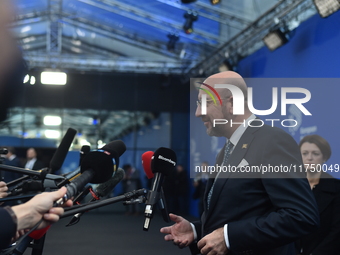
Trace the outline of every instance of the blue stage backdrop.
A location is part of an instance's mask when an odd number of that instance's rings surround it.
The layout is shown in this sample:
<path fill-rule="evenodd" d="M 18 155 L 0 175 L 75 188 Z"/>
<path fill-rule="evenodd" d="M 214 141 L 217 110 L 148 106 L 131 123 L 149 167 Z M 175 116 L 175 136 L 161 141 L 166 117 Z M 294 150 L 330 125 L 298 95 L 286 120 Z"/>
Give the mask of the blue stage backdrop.
<path fill-rule="evenodd" d="M 287 44 L 272 52 L 264 47 L 239 62 L 238 71 L 243 77 L 260 79 L 247 79 L 248 86 L 253 87 L 255 108 L 262 110 L 269 109 L 271 105 L 272 87 L 278 87 L 278 107 L 276 112 L 269 116 L 258 116 L 262 119 L 293 119 L 299 123 L 294 127 L 282 127 L 281 122 L 275 121 L 275 126 L 281 127 L 293 136 L 297 143 L 306 135 L 313 134 L 318 134 L 325 138 L 330 144 L 332 149 L 332 156 L 326 165 L 333 166 L 340 163 L 338 157 L 340 150 L 338 143 L 340 136 L 338 131 L 340 126 L 337 113 L 340 91 L 340 52 L 338 48 L 340 44 L 340 11 L 327 18 L 323 19 L 317 14 L 301 24 L 291 34 L 291 39 Z M 191 175 L 195 175 L 193 166 L 198 165 L 203 161 L 207 161 L 214 165 L 216 155 L 225 142 L 225 138 L 213 138 L 206 135 L 205 128 L 202 122 L 194 116 L 196 108 L 194 104 L 198 91 L 192 90 L 190 95 L 192 104 L 190 108 L 190 167 Z M 311 99 L 303 105 L 312 115 L 307 117 L 297 108 L 291 105 L 287 105 L 287 116 L 281 116 L 280 109 L 281 96 L 280 87 L 298 87 L 307 89 L 311 94 Z M 287 98 L 303 98 L 302 94 L 298 95 L 290 94 Z M 333 176 L 340 178 L 340 172 L 330 172 Z M 285 125 L 293 125 L 288 122 L 284 122 Z"/>

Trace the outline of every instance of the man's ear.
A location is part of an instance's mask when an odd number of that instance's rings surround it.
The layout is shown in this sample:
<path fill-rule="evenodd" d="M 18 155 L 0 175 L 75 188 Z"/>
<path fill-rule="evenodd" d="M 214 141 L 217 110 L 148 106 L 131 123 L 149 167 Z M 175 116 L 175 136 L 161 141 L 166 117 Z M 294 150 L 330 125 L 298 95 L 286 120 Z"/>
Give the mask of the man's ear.
<path fill-rule="evenodd" d="M 233 114 L 233 105 L 234 107 L 233 100 L 233 96 L 232 96 L 229 98 L 231 106 L 229 110 L 229 113 L 232 114 Z"/>

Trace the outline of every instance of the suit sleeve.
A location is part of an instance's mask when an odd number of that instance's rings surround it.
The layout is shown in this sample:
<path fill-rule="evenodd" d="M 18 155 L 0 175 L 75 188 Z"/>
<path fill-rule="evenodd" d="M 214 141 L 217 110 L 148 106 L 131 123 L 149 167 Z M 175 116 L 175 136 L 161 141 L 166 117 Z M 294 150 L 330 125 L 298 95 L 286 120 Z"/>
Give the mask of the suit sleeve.
<path fill-rule="evenodd" d="M 198 240 L 200 240 L 202 235 L 201 231 L 201 227 L 202 227 L 201 221 L 195 221 L 191 223 L 194 225 L 197 236 L 197 239 L 196 241 L 195 239 L 194 242 L 189 245 L 189 248 L 192 255 L 200 254 L 200 251 L 197 246 L 197 241 Z"/>
<path fill-rule="evenodd" d="M 340 236 L 340 187 L 338 187 L 337 194 L 333 202 L 332 208 L 333 207 L 332 213 L 331 228 L 327 235 L 313 251 L 313 255 L 334 254 L 339 252 L 340 248 L 340 242 L 339 244 Z"/>
<path fill-rule="evenodd" d="M 314 230 L 319 224 L 318 210 L 312 193 L 304 173 L 297 173 L 291 170 L 286 172 L 272 173 L 268 173 L 261 175 L 261 180 L 263 188 L 267 195 L 272 205 L 272 209 L 265 215 L 261 215 L 228 223 L 228 234 L 231 250 L 237 252 L 247 250 L 269 249 L 290 243 L 302 236 L 307 234 Z M 292 167 L 301 165 L 301 156 L 298 147 L 292 137 L 283 131 L 278 133 L 273 134 L 266 139 L 266 143 L 263 143 L 263 148 L 258 148 L 262 151 L 260 160 L 258 163 L 264 166 L 281 166 Z"/>
<path fill-rule="evenodd" d="M 10 244 L 11 239 L 15 236 L 17 226 L 16 225 L 8 211 L 3 208 L 0 208 L 0 250 L 1 250 L 8 247 Z"/>

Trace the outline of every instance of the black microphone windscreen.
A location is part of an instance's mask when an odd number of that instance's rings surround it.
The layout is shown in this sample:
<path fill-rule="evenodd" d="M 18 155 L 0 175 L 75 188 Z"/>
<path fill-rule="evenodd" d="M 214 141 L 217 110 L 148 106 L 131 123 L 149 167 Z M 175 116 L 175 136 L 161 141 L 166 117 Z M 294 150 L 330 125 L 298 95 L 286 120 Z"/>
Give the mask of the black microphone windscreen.
<path fill-rule="evenodd" d="M 112 177 L 107 181 L 101 184 L 99 184 L 96 190 L 97 195 L 101 197 L 104 197 L 109 194 L 118 183 L 123 179 L 125 175 L 125 171 L 121 168 L 118 168 L 115 172 L 113 177 Z"/>
<path fill-rule="evenodd" d="M 91 183 L 102 183 L 110 179 L 113 173 L 114 169 L 112 158 L 108 155 L 102 152 L 98 151 L 93 151 L 83 158 L 81 165 L 81 171 L 82 173 L 87 170 L 92 169 L 95 173 L 95 175 L 91 181 Z"/>
<path fill-rule="evenodd" d="M 166 176 L 170 175 L 174 170 L 177 161 L 177 157 L 174 151 L 168 148 L 161 147 L 155 151 L 154 154 L 153 158 L 151 162 L 151 168 L 153 173 L 161 173 L 165 175 Z"/>
<path fill-rule="evenodd" d="M 111 153 L 115 154 L 116 157 L 120 157 L 126 150 L 126 146 L 123 141 L 119 140 L 115 140 L 107 144 L 103 147 L 102 146 L 101 150 L 105 150 Z"/>
<path fill-rule="evenodd" d="M 80 153 L 85 155 L 90 152 L 91 149 L 89 148 L 92 148 L 88 145 L 83 145 L 80 150 Z"/>
<path fill-rule="evenodd" d="M 83 145 L 80 150 L 80 152 L 79 150 L 80 154 L 79 165 L 81 165 L 81 163 L 84 157 L 91 151 L 91 147 L 88 145 Z"/>
<path fill-rule="evenodd" d="M 52 158 L 50 162 L 50 169 L 51 173 L 52 173 L 60 169 L 61 168 L 64 161 L 71 145 L 74 138 L 77 132 L 75 129 L 69 128 L 66 133 L 57 149 Z"/>

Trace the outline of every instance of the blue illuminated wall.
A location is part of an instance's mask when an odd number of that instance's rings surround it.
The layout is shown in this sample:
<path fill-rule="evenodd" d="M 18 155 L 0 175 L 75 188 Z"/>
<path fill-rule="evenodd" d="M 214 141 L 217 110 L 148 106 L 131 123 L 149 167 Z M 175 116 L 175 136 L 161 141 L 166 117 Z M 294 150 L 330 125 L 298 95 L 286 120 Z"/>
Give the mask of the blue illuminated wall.
<path fill-rule="evenodd" d="M 317 14 L 300 25 L 296 30 L 292 32 L 292 38 L 287 44 L 272 52 L 265 47 L 262 48 L 250 56 L 242 60 L 239 64 L 238 69 L 241 75 L 245 77 L 266 77 L 289 78 L 315 78 L 313 79 L 298 79 L 302 82 L 299 87 L 303 87 L 307 89 L 311 92 L 311 99 L 306 105 L 307 109 L 312 113 L 310 117 L 302 115 L 301 124 L 297 130 L 285 129 L 299 142 L 302 137 L 309 134 L 318 134 L 325 138 L 330 144 L 332 149 L 332 156 L 327 163 L 330 165 L 335 164 L 339 164 L 338 156 L 340 152 L 339 144 L 340 136 L 338 131 L 340 127 L 340 122 L 338 116 L 340 88 L 340 55 L 340 12 L 337 12 L 327 18 L 323 19 Z M 333 173 L 333 175 L 340 178 L 340 173 Z"/>
<path fill-rule="evenodd" d="M 311 92 L 311 100 L 304 105 L 311 112 L 312 116 L 304 116 L 292 109 L 287 108 L 287 118 L 300 119 L 298 128 L 283 128 L 292 135 L 298 143 L 303 136 L 310 134 L 318 134 L 325 138 L 330 144 L 332 149 L 332 155 L 327 165 L 340 164 L 339 156 L 340 152 L 339 144 L 340 136 L 339 130 L 340 126 L 339 116 L 340 74 L 340 11 L 327 18 L 323 19 L 317 14 L 301 24 L 291 34 L 291 39 L 287 44 L 272 52 L 264 47 L 239 62 L 238 71 L 243 77 L 254 78 L 284 78 L 271 86 L 288 87 L 293 85 L 288 78 L 299 78 L 294 80 L 294 86 L 306 88 Z M 214 164 L 217 153 L 225 142 L 225 138 L 212 138 L 207 136 L 202 121 L 194 117 L 195 105 L 192 105 L 190 111 L 190 162 L 192 171 L 192 166 L 206 160 Z M 268 109 L 271 89 L 268 85 L 257 84 L 252 86 L 255 94 L 256 109 Z M 269 117 L 284 119 L 278 111 Z M 195 101 L 197 97 L 197 91 L 190 95 L 194 98 L 190 101 Z M 333 173 L 335 177 L 340 178 L 340 173 Z M 303 78 L 314 78 L 312 79 L 301 79 Z"/>
<path fill-rule="evenodd" d="M 340 65 L 340 53 L 339 49 L 340 41 L 340 12 L 336 12 L 327 18 L 323 19 L 317 14 L 301 24 L 292 32 L 290 41 L 285 45 L 271 53 L 265 46 L 250 56 L 240 61 L 238 68 L 239 72 L 245 77 L 310 77 L 340 77 L 339 67 Z"/>

